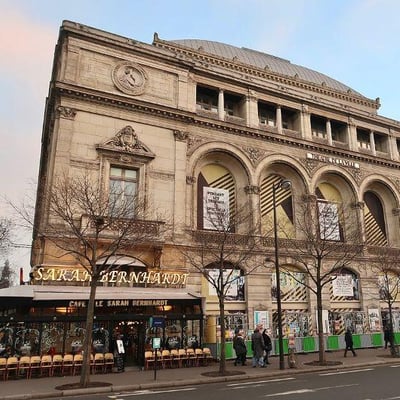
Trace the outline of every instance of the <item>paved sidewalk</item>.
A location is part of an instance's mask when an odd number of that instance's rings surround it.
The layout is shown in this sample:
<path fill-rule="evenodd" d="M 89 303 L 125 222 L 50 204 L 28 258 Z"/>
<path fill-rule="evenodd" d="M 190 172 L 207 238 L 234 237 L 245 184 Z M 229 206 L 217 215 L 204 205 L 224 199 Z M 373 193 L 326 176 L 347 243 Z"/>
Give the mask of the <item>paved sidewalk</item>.
<path fill-rule="evenodd" d="M 325 353 L 327 361 L 341 361 L 340 365 L 320 367 L 307 365 L 307 363 L 318 359 L 318 354 L 297 354 L 297 368 L 289 368 L 285 357 L 285 370 L 279 370 L 279 357 L 270 357 L 271 364 L 264 368 L 252 368 L 250 359 L 247 366 L 234 366 L 232 361 L 227 361 L 227 367 L 229 371 L 239 370 L 246 373 L 242 375 L 210 378 L 203 373 L 218 370 L 218 363 L 213 363 L 208 366 L 156 370 L 156 377 L 153 371 L 143 371 L 132 368 L 122 373 L 115 373 L 91 375 L 91 382 L 103 382 L 111 384 L 110 386 L 83 389 L 67 390 L 57 390 L 56 387 L 70 383 L 79 382 L 79 376 L 75 376 L 24 379 L 0 381 L 0 400 L 6 399 L 10 400 L 50 398 L 56 396 L 60 397 L 93 393 L 107 393 L 176 386 L 185 384 L 190 385 L 215 382 L 247 380 L 254 378 L 264 378 L 274 376 L 281 376 L 321 370 L 332 370 L 363 367 L 371 365 L 380 365 L 392 363 L 400 363 L 400 358 L 390 358 L 390 350 L 379 349 L 364 349 L 356 350 L 357 357 L 348 354 L 347 358 L 343 358 L 343 351 Z"/>

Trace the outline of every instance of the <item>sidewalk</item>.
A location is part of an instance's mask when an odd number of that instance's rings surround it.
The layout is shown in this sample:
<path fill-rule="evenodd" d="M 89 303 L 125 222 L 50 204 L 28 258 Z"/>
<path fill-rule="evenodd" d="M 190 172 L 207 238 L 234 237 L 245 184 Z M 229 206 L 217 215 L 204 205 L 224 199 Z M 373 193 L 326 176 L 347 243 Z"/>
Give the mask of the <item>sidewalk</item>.
<path fill-rule="evenodd" d="M 326 361 L 339 361 L 343 364 L 332 366 L 310 366 L 305 363 L 318 360 L 318 353 L 297 354 L 297 368 L 289 368 L 285 357 L 285 370 L 279 370 L 279 357 L 270 357 L 271 364 L 266 368 L 252 368 L 250 359 L 247 366 L 234 366 L 232 361 L 227 361 L 227 371 L 243 371 L 245 374 L 221 377 L 206 377 L 204 373 L 218 370 L 218 363 L 213 363 L 208 366 L 156 370 L 156 380 L 154 371 L 143 371 L 131 368 L 122 373 L 115 373 L 91 375 L 91 382 L 100 382 L 109 383 L 109 386 L 69 390 L 57 390 L 56 387 L 79 381 L 79 376 L 74 376 L 24 379 L 0 381 L 0 400 L 7 399 L 11 400 L 28 399 L 40 399 L 58 396 L 58 397 L 94 393 L 107 393 L 186 385 L 192 385 L 204 383 L 245 380 L 288 375 L 314 371 L 321 371 L 363 367 L 371 365 L 379 365 L 395 363 L 400 363 L 400 358 L 390 358 L 390 350 L 379 349 L 357 349 L 357 358 L 348 353 L 347 357 L 343 358 L 343 351 L 331 352 L 326 353 Z"/>

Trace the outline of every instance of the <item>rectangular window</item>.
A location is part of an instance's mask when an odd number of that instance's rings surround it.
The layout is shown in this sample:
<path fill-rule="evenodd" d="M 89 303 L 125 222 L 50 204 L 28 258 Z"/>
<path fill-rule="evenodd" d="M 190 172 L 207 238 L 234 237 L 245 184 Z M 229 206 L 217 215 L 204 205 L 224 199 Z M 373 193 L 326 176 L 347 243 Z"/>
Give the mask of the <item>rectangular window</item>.
<path fill-rule="evenodd" d="M 212 112 L 217 113 L 218 111 L 218 92 L 212 89 L 199 86 L 198 85 L 196 95 L 196 105 L 198 110 L 203 110 Z"/>
<path fill-rule="evenodd" d="M 260 124 L 267 125 L 273 127 L 277 126 L 276 125 L 276 110 L 274 106 L 264 103 L 259 102 L 258 105 L 258 115 Z"/>
<path fill-rule="evenodd" d="M 359 148 L 361 149 L 365 149 L 369 150 L 371 149 L 370 136 L 368 131 L 357 128 L 357 143 Z"/>
<path fill-rule="evenodd" d="M 133 217 L 135 214 L 135 199 L 137 192 L 137 170 L 133 170 L 116 167 L 111 167 L 110 170 L 109 193 L 109 210 L 111 215 L 123 218 Z"/>
<path fill-rule="evenodd" d="M 324 118 L 319 117 L 315 116 L 311 116 L 311 122 L 312 136 L 318 138 L 325 139 L 327 138 L 326 121 Z"/>

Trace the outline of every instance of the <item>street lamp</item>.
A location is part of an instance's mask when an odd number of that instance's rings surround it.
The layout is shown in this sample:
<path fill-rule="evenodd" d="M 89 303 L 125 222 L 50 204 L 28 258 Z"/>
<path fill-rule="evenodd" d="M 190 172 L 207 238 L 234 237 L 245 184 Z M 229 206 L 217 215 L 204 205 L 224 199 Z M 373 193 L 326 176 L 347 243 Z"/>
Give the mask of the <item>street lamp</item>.
<path fill-rule="evenodd" d="M 281 370 L 285 369 L 284 358 L 283 340 L 282 323 L 282 308 L 281 304 L 280 281 L 279 258 L 277 227 L 276 202 L 276 190 L 280 189 L 285 190 L 289 190 L 291 186 L 291 181 L 284 179 L 272 185 L 273 216 L 274 237 L 275 257 L 275 264 L 276 286 L 276 294 L 277 308 L 278 320 L 277 318 L 278 326 L 278 336 L 279 358 L 279 366 Z"/>

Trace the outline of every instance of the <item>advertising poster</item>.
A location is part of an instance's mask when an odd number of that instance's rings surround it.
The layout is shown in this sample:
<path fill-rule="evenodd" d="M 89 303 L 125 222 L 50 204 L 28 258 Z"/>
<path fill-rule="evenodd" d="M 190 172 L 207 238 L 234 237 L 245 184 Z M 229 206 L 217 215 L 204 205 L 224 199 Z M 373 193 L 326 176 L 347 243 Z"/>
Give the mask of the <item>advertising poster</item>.
<path fill-rule="evenodd" d="M 217 230 L 225 231 L 229 226 L 229 191 L 224 189 L 215 188 L 207 187 L 203 187 L 203 225 L 204 229 Z"/>
<path fill-rule="evenodd" d="M 337 275 L 332 281 L 333 296 L 337 296 L 351 297 L 354 295 L 353 288 L 353 278 L 351 275 L 347 274 L 345 275 Z"/>

